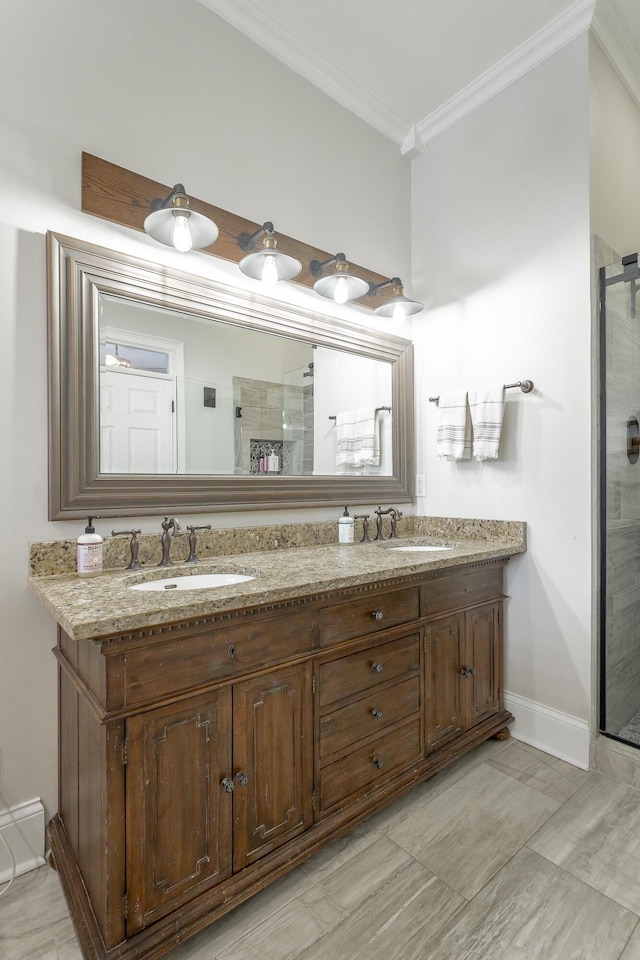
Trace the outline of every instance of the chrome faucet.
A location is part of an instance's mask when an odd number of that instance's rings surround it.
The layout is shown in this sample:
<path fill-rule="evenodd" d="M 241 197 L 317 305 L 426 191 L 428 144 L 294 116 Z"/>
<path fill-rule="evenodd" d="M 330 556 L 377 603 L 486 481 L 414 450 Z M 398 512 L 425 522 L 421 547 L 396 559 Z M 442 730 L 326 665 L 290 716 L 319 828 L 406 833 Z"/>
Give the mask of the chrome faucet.
<path fill-rule="evenodd" d="M 159 566 L 170 566 L 174 564 L 170 557 L 170 550 L 173 537 L 182 535 L 183 533 L 178 520 L 175 518 L 169 518 L 165 516 L 164 520 L 161 525 L 163 532 L 161 536 L 162 552 L 162 559 Z"/>

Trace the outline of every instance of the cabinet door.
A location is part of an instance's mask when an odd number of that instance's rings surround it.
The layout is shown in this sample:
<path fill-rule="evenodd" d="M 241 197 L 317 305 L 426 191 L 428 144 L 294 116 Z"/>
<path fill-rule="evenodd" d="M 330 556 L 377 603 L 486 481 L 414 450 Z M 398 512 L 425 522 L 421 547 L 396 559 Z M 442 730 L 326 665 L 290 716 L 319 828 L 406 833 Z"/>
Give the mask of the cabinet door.
<path fill-rule="evenodd" d="M 225 791 L 221 781 L 231 773 L 231 690 L 224 690 L 154 710 L 126 720 L 128 750 L 126 800 L 128 935 L 140 929 L 230 875 L 232 858 L 232 794 Z"/>
<path fill-rule="evenodd" d="M 454 615 L 426 624 L 426 656 L 427 750 L 431 750 L 456 736 L 462 729 L 462 717 L 460 697 L 460 674 L 463 643 L 464 618 L 460 615 Z"/>
<path fill-rule="evenodd" d="M 484 605 L 466 612 L 465 645 L 461 679 L 464 702 L 464 725 L 466 729 L 475 725 L 501 708 L 502 672 L 502 603 Z"/>
<path fill-rule="evenodd" d="M 284 668 L 234 686 L 233 701 L 234 836 L 234 870 L 239 870 L 308 828 L 312 822 L 313 758 L 311 681 L 311 663 Z"/>

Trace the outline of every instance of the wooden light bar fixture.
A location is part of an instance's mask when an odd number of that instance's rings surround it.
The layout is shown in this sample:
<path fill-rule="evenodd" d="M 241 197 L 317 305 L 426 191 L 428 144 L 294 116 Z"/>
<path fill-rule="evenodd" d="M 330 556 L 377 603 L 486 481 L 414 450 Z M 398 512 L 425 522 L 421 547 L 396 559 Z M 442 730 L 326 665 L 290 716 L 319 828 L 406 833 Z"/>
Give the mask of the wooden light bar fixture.
<path fill-rule="evenodd" d="M 150 211 L 152 200 L 169 194 L 171 187 L 157 182 L 87 153 L 82 153 L 82 211 L 120 225 L 144 232 L 144 222 Z M 219 228 L 219 237 L 212 246 L 201 248 L 198 252 L 214 256 L 237 264 L 247 255 L 237 241 L 241 234 L 252 234 L 262 226 L 189 195 L 189 208 L 213 221 Z M 331 258 L 332 254 L 285 235 L 278 234 L 279 245 L 289 254 L 303 263 L 302 273 L 288 281 L 312 289 L 317 279 L 308 268 L 312 261 L 324 262 Z M 350 262 L 352 272 L 373 285 L 386 284 L 387 278 Z M 384 290 L 375 304 L 366 296 L 356 302 L 370 311 L 391 299 L 393 292 Z"/>

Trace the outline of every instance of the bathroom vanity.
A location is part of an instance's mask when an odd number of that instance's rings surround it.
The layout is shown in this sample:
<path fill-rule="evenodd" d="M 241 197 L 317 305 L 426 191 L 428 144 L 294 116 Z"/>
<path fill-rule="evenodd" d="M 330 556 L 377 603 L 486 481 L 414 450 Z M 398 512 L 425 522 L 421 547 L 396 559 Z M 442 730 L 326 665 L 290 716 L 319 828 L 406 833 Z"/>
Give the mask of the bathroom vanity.
<path fill-rule="evenodd" d="M 288 871 L 421 780 L 426 779 L 487 738 L 507 736 L 510 716 L 502 702 L 504 566 L 511 555 L 524 551 L 524 545 L 494 541 L 428 554 L 401 553 L 373 544 L 288 550 L 232 558 L 238 564 L 259 566 L 254 580 L 224 590 L 182 591 L 181 596 L 128 591 L 134 574 L 106 574 L 91 583 L 72 576 L 33 578 L 32 587 L 58 619 L 60 758 L 59 811 L 48 826 L 51 846 L 85 958 L 156 958 Z"/>

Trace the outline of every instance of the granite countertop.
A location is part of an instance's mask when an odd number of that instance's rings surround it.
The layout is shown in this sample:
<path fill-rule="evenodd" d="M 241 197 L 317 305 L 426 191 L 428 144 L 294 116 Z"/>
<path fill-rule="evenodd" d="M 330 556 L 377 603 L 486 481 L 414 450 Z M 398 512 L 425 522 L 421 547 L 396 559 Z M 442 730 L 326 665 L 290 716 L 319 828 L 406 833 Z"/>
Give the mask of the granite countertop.
<path fill-rule="evenodd" d="M 487 559 L 509 557 L 526 551 L 525 524 L 511 524 L 507 536 L 494 529 L 491 536 L 483 538 L 413 535 L 396 540 L 368 543 L 319 545 L 255 551 L 204 559 L 197 564 L 176 563 L 173 567 L 106 571 L 95 577 L 79 577 L 73 573 L 49 576 L 31 575 L 30 587 L 69 636 L 73 640 L 93 639 L 163 624 L 312 596 L 319 593 L 458 566 Z M 131 585 L 155 579 L 206 573 L 241 573 L 255 578 L 235 585 L 195 590 L 139 591 L 128 589 Z M 391 548 L 412 545 L 446 546 L 445 550 L 430 552 L 397 551 Z"/>

